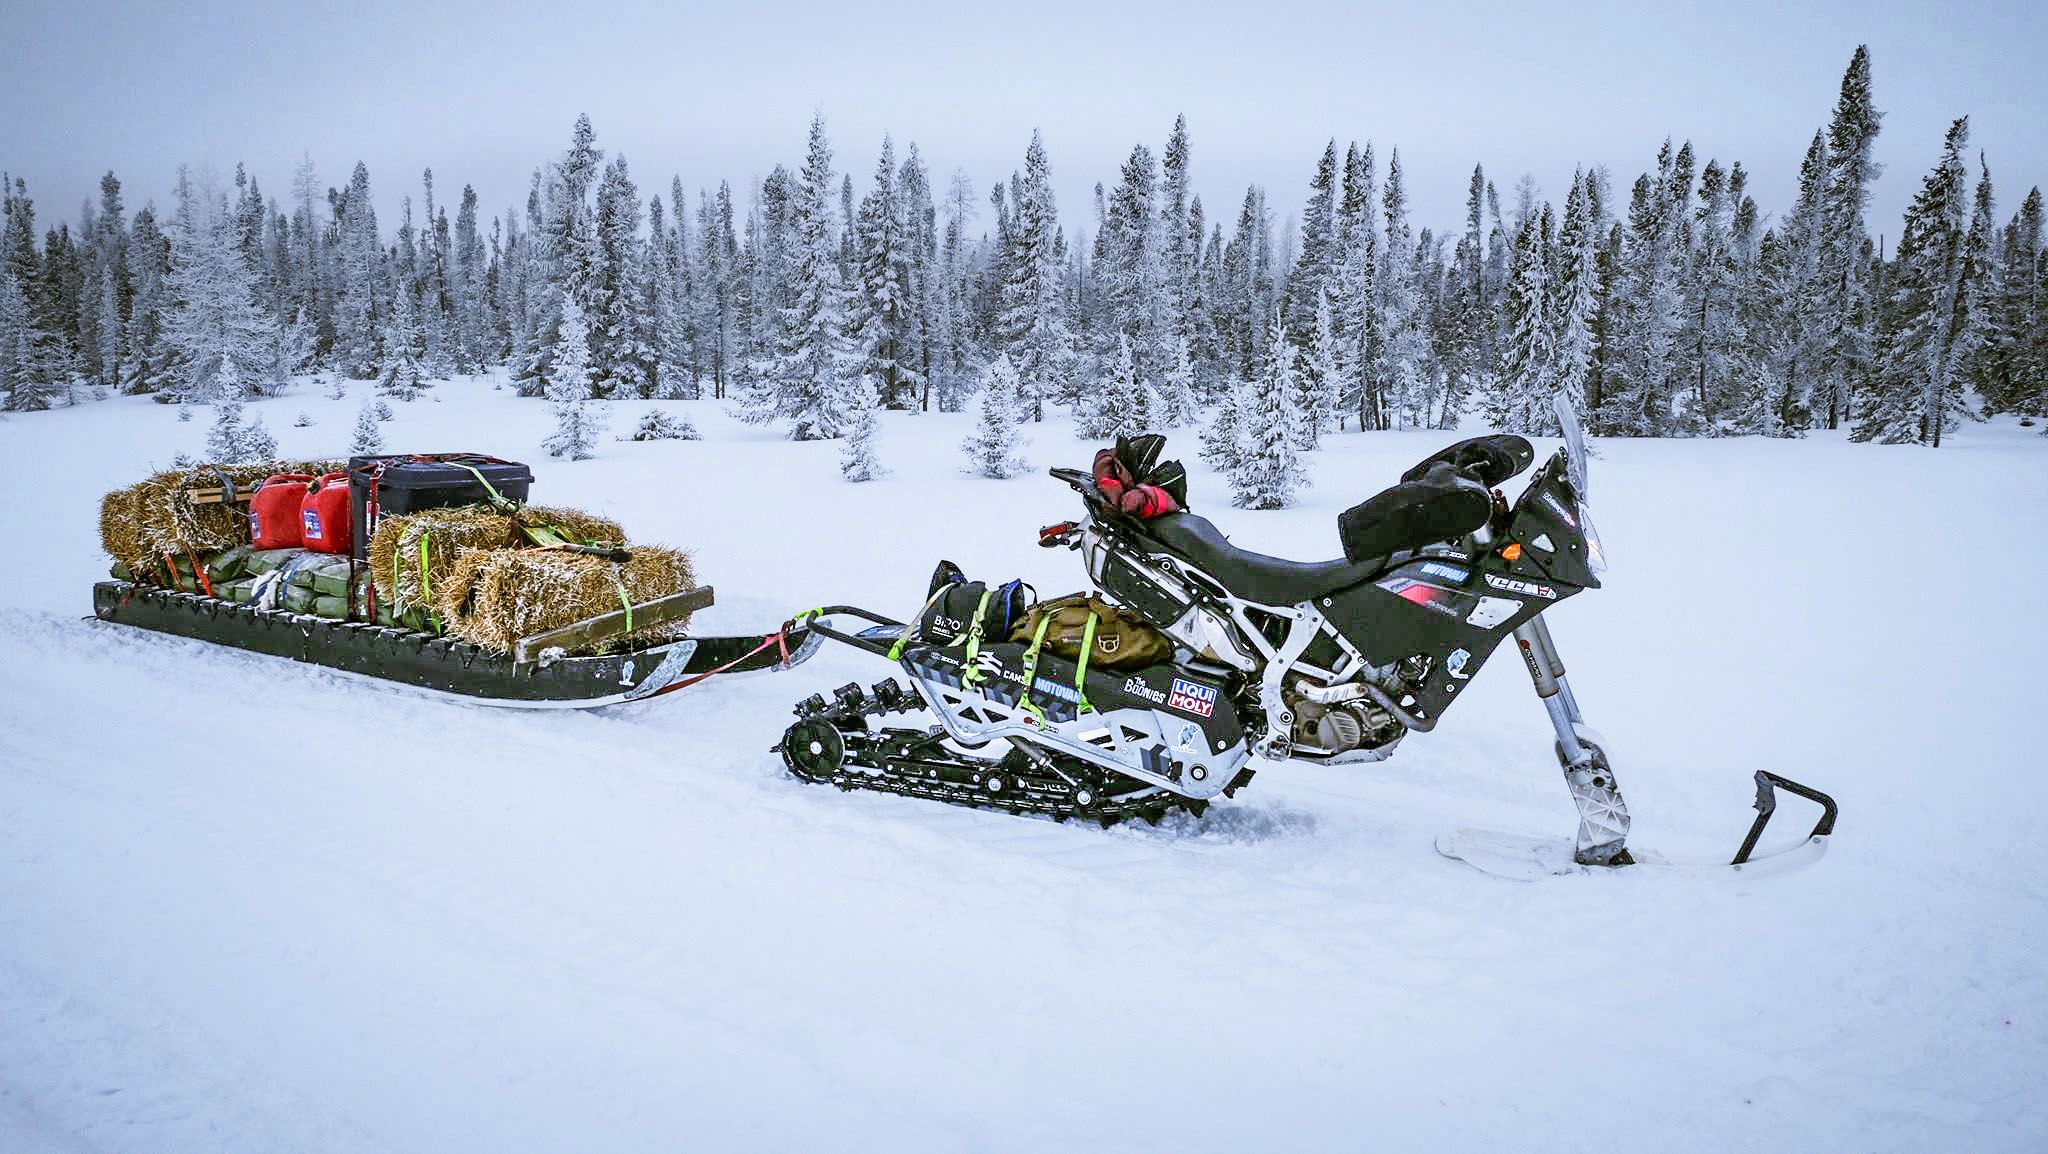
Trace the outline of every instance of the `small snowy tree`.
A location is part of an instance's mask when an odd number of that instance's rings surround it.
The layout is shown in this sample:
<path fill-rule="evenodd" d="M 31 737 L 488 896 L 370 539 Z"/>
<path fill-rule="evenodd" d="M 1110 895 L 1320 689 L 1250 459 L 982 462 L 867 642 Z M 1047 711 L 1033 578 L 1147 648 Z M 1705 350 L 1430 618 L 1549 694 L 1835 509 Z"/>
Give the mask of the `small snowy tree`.
<path fill-rule="evenodd" d="M 1249 509 L 1279 509 L 1291 506 L 1295 489 L 1306 483 L 1295 448 L 1299 415 L 1295 408 L 1294 383 L 1296 354 L 1276 315 L 1269 337 L 1265 360 L 1240 415 L 1244 456 L 1232 479 L 1236 506 Z"/>
<path fill-rule="evenodd" d="M 223 358 L 210 390 L 216 394 L 214 423 L 209 430 L 206 446 L 208 459 L 215 462 L 236 462 L 274 459 L 277 451 L 275 441 L 264 426 L 260 416 L 245 425 L 243 418 L 243 387 L 232 358 Z"/>
<path fill-rule="evenodd" d="M 1247 387 L 1243 382 L 1231 382 L 1222 395 L 1209 425 L 1201 432 L 1201 456 L 1213 469 L 1233 478 L 1245 459 L 1242 415 Z"/>
<path fill-rule="evenodd" d="M 310 413 L 301 411 L 293 422 L 294 427 L 302 428 L 311 427 L 317 423 Z"/>
<path fill-rule="evenodd" d="M 553 357 L 554 370 L 546 385 L 546 396 L 553 406 L 557 422 L 557 430 L 543 441 L 543 445 L 551 455 L 577 460 L 590 458 L 603 423 L 601 414 L 592 411 L 589 372 L 588 324 L 582 310 L 571 295 L 564 293 L 558 338 Z"/>
<path fill-rule="evenodd" d="M 885 476 L 887 472 L 876 459 L 874 441 L 879 425 L 876 410 L 880 400 L 878 391 L 872 378 L 863 373 L 848 389 L 843 419 L 846 441 L 842 451 L 841 469 L 843 478 L 850 482 L 865 482 Z"/>
<path fill-rule="evenodd" d="M 379 425 L 380 419 L 372 399 L 366 397 L 357 417 L 352 436 L 350 451 L 352 455 L 374 455 L 384 452 L 384 445 Z"/>
<path fill-rule="evenodd" d="M 1120 435 L 1134 435 L 1144 431 L 1150 407 L 1146 389 L 1139 380 L 1133 353 L 1128 338 L 1119 335 L 1116 355 L 1104 377 L 1099 381 L 1094 398 L 1083 398 L 1077 409 L 1076 433 L 1086 438 L 1107 440 Z"/>
<path fill-rule="evenodd" d="M 631 434 L 621 439 L 639 442 L 661 440 L 700 440 L 701 436 L 692 423 L 686 417 L 670 413 L 660 409 L 649 409 Z"/>
<path fill-rule="evenodd" d="M 1030 467 L 1020 452 L 1018 397 L 1021 387 L 1019 376 L 1006 354 L 1000 354 L 984 375 L 975 431 L 962 445 L 972 474 L 1004 480 L 1020 475 Z"/>

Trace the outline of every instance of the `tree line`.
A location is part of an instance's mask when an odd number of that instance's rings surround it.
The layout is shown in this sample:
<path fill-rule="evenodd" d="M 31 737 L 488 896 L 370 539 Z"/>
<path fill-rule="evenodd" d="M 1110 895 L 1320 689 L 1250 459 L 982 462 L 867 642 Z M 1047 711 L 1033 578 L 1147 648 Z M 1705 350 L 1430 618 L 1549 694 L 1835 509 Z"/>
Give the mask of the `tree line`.
<path fill-rule="evenodd" d="M 181 403 L 272 392 L 303 371 L 378 381 L 386 394 L 407 398 L 436 379 L 502 365 L 516 390 L 578 413 L 583 399 L 713 397 L 798 439 L 843 437 L 872 424 L 872 409 L 957 410 L 996 379 L 1011 419 L 1025 423 L 1067 406 L 1089 434 L 1189 424 L 1285 377 L 1287 441 L 1308 448 L 1322 429 L 1448 428 L 1470 413 L 1511 431 L 1553 432 L 1549 396 L 1563 390 L 1598 435 L 1790 435 L 1847 424 L 1856 440 L 1939 442 L 1963 415 L 2048 408 L 2048 269 L 2038 188 L 2001 222 L 1986 160 L 1969 152 L 1967 118 L 1954 122 L 1889 254 L 1865 221 L 1880 125 L 1867 51 L 1859 48 L 1843 76 L 1837 107 L 1805 153 L 1795 203 L 1772 217 L 1748 193 L 1749 170 L 1667 142 L 1622 195 L 1605 167 L 1581 167 L 1557 207 L 1526 176 L 1506 195 L 1475 165 L 1462 224 L 1441 233 L 1412 219 L 1399 150 L 1328 143 L 1296 216 L 1281 222 L 1260 185 L 1218 214 L 1193 191 L 1189 126 L 1178 119 L 1159 153 L 1140 143 L 1075 222 L 1055 201 L 1049 152 L 1035 133 L 1016 172 L 984 190 L 957 172 L 939 188 L 918 148 L 884 139 L 863 191 L 839 168 L 822 117 L 812 122 L 803 160 L 744 185 L 645 194 L 624 156 L 601 149 L 588 117 L 578 118 L 565 152 L 535 170 L 523 203 L 487 217 L 473 188 L 439 199 L 431 169 L 393 222 L 379 222 L 366 166 L 324 191 L 309 159 L 279 201 L 238 165 L 229 184 L 181 170 L 168 219 L 148 204 L 131 214 L 112 172 L 78 218 L 37 233 L 35 206 L 23 181 L 6 180 L 0 247 L 0 404 L 21 411 L 118 390 Z M 1247 404 L 1229 422 L 1256 430 L 1271 404 Z"/>

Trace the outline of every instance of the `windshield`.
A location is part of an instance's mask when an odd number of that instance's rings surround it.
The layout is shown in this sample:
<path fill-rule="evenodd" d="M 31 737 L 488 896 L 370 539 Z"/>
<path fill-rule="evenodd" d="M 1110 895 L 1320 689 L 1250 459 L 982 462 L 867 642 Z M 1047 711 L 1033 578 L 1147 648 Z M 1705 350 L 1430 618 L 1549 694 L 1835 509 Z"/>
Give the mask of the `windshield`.
<path fill-rule="evenodd" d="M 1567 453 L 1568 465 L 1568 477 L 1581 503 L 1589 500 L 1587 480 L 1587 453 L 1583 431 L 1574 406 L 1562 390 L 1553 393 L 1552 405 L 1559 422 Z"/>
<path fill-rule="evenodd" d="M 1588 507 L 1588 456 L 1583 429 L 1574 406 L 1562 390 L 1553 393 L 1552 405 L 1559 422 L 1567 457 L 1567 478 L 1576 494 L 1579 507 L 1580 527 L 1587 540 L 1589 565 L 1596 573 L 1606 570 L 1607 562 L 1603 543 L 1594 527 Z"/>

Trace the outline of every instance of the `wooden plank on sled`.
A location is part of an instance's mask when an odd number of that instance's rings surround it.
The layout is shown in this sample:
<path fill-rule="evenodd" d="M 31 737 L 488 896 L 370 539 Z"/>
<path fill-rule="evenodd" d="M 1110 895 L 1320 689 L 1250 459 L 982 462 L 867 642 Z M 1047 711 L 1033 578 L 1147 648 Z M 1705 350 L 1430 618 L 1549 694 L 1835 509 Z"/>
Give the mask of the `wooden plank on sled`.
<path fill-rule="evenodd" d="M 546 650 L 556 647 L 566 651 L 582 648 L 626 634 L 629 613 L 622 609 L 517 640 L 513 652 L 514 662 L 522 665 L 537 661 Z M 634 631 L 669 623 L 712 605 L 715 596 L 711 586 L 702 586 L 633 606 L 629 614 Z"/>
<path fill-rule="evenodd" d="M 188 503 L 194 505 L 202 505 L 230 503 L 221 487 L 184 489 L 185 497 Z M 261 484 L 244 487 L 237 487 L 231 503 L 247 504 Z"/>

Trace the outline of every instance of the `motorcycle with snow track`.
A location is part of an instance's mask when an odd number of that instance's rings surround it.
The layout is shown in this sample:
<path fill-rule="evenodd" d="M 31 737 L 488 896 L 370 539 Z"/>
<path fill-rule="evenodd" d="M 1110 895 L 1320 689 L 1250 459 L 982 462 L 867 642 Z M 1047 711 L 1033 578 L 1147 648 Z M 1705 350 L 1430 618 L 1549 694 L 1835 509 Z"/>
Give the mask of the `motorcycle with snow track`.
<path fill-rule="evenodd" d="M 1458 443 L 1419 464 L 1395 487 L 1344 515 L 1345 558 L 1321 563 L 1293 562 L 1236 548 L 1212 523 L 1160 495 L 1160 514 L 1132 516 L 1127 484 L 1157 475 L 1161 437 L 1120 443 L 1114 484 L 1097 472 L 1051 469 L 1084 500 L 1086 516 L 1042 530 L 1040 544 L 1078 550 L 1094 588 L 1171 638 L 1172 658 L 1137 670 L 1089 669 L 1092 644 L 1067 658 L 1021 639 L 976 635 L 943 640 L 868 610 L 836 605 L 807 614 L 813 633 L 893 660 L 908 677 L 806 698 L 778 748 L 798 779 L 1054 818 L 1157 821 L 1177 809 L 1198 814 L 1218 796 L 1231 797 L 1261 770 L 1290 763 L 1333 764 L 1382 761 L 1411 733 L 1432 731 L 1501 643 L 1512 637 L 1556 734 L 1554 751 L 1580 820 L 1570 844 L 1459 832 L 1438 847 L 1483 869 L 1524 875 L 1631 865 L 1630 819 L 1602 737 L 1586 724 L 1543 612 L 1600 582 L 1605 553 L 1587 509 L 1587 449 L 1573 408 L 1560 396 L 1555 406 L 1565 441 L 1511 505 L 1499 487 L 1534 464 L 1534 448 L 1521 437 L 1481 437 Z M 1729 864 L 1750 863 L 1783 789 L 1821 807 L 1818 820 L 1796 850 L 1823 851 L 1838 809 L 1829 796 L 1769 771 L 1757 771 L 1754 824 Z M 929 715 L 936 725 L 887 725 L 896 713 Z"/>

